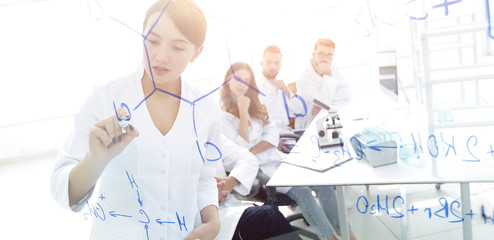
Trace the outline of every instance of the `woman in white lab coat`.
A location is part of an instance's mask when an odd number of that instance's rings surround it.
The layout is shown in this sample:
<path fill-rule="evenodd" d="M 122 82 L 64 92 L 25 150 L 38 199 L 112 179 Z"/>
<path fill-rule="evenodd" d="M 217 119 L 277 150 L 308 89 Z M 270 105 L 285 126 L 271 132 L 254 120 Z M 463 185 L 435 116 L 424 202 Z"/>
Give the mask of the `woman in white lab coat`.
<path fill-rule="evenodd" d="M 279 141 L 279 135 L 275 125 L 269 122 L 269 117 L 265 107 L 260 101 L 258 96 L 259 94 L 254 74 L 249 64 L 238 62 L 233 64 L 228 70 L 223 81 L 228 82 L 220 91 L 221 103 L 223 111 L 223 120 L 222 133 L 237 144 L 245 147 L 258 158 L 260 169 L 269 176 L 272 176 L 281 163 L 281 160 L 287 156 L 276 148 Z M 316 230 L 322 239 L 336 239 L 332 229 L 328 222 L 330 222 L 338 234 L 340 233 L 339 221 L 335 193 L 332 187 L 294 187 L 290 188 L 277 188 L 278 192 L 285 193 L 298 204 L 305 218 Z M 319 198 L 323 212 L 312 195 L 312 189 L 316 192 Z M 352 233 L 351 238 L 355 239 Z"/>
<path fill-rule="evenodd" d="M 213 239 L 219 231 L 220 225 L 218 214 L 218 192 L 214 176 L 220 154 L 215 146 L 220 141 L 219 108 L 211 99 L 205 98 L 190 105 L 193 100 L 201 98 L 201 94 L 186 83 L 180 76 L 189 63 L 194 61 L 201 54 L 206 31 L 206 22 L 203 14 L 195 3 L 189 0 L 157 1 L 149 8 L 144 21 L 143 65 L 139 66 L 135 73 L 95 89 L 76 116 L 74 129 L 60 151 L 57 162 L 52 174 L 51 185 L 52 194 L 56 201 L 64 207 L 78 212 L 87 205 L 89 214 L 93 217 L 92 239 Z M 95 194 L 94 202 L 88 201 Z"/>

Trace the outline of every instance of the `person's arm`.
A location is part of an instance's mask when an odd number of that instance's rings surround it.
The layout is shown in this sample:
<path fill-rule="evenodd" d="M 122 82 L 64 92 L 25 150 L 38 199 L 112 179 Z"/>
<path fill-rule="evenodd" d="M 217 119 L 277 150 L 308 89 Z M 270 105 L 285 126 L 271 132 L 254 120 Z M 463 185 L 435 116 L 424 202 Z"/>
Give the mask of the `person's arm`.
<path fill-rule="evenodd" d="M 220 222 L 218 214 L 218 188 L 214 176 L 221 163 L 220 160 L 211 161 L 207 160 L 203 163 L 198 181 L 197 192 L 197 205 L 200 212 L 202 223 L 193 230 L 185 239 L 214 239 L 219 232 L 220 228 Z M 217 146 L 221 146 L 221 135 L 220 131 L 221 127 L 221 114 L 219 106 L 213 103 L 209 103 L 210 109 L 207 120 L 209 123 L 207 127 L 208 131 L 207 141 Z M 204 154 L 205 159 L 213 159 L 218 155 L 217 148 L 208 145 Z"/>
<path fill-rule="evenodd" d="M 51 175 L 50 186 L 51 193 L 54 199 L 58 204 L 67 209 L 78 212 L 84 207 L 85 201 L 91 197 L 95 184 L 109 160 L 119 152 L 118 148 L 122 149 L 127 145 L 122 142 L 130 142 L 127 136 L 134 135 L 132 138 L 137 135 L 137 130 L 134 132 L 127 128 L 128 133 L 119 144 L 110 143 L 113 141 L 104 140 L 94 137 L 96 133 L 90 136 L 91 129 L 95 127 L 95 123 L 102 118 L 113 113 L 113 109 L 110 110 L 100 103 L 110 101 L 107 99 L 115 99 L 112 95 L 111 86 L 107 86 L 111 88 L 103 87 L 97 87 L 93 92 L 86 100 L 81 108 L 75 116 L 73 130 L 61 148 L 57 157 L 57 161 Z M 106 161 L 101 161 L 104 154 L 94 152 L 94 146 L 98 146 L 98 144 L 105 146 L 99 148 L 111 153 L 105 155 Z M 114 130 L 114 134 L 122 132 L 117 122 L 118 128 Z M 108 136 L 104 139 L 113 139 Z M 112 146 L 109 148 L 106 147 L 111 144 Z M 119 109 L 121 114 L 123 109 Z"/>
<path fill-rule="evenodd" d="M 249 98 L 245 96 L 240 96 L 237 101 L 239 112 L 239 121 L 240 119 L 238 134 L 247 142 L 249 142 L 249 115 L 248 111 L 250 104 L 250 98 Z"/>
<path fill-rule="evenodd" d="M 322 84 L 321 88 L 325 94 L 320 96 L 318 100 L 328 105 L 334 105 L 335 102 L 349 100 L 351 96 L 351 91 L 350 87 L 346 81 L 334 61 L 331 66 L 332 76 L 324 75 L 322 78 Z"/>
<path fill-rule="evenodd" d="M 69 185 L 68 189 L 69 201 L 69 206 L 72 207 L 87 195 L 88 192 L 93 188 L 108 162 L 102 163 L 98 163 L 98 161 L 88 153 L 84 159 L 71 170 L 69 177 Z"/>
<path fill-rule="evenodd" d="M 223 117 L 222 116 L 221 134 L 226 139 L 230 141 L 243 148 L 247 149 L 251 147 L 250 143 L 244 140 L 239 134 L 239 119 L 235 116 L 227 112 L 222 111 L 221 114 Z M 223 148 L 222 151 L 224 151 Z"/>
<path fill-rule="evenodd" d="M 291 97 L 291 93 L 290 91 L 283 80 L 275 80 L 271 82 L 276 88 L 284 92 L 285 96 L 289 99 Z"/>
<path fill-rule="evenodd" d="M 277 128 L 275 124 L 271 122 L 263 126 L 262 133 L 262 138 L 260 142 L 249 149 L 251 153 L 255 154 L 263 152 L 272 147 L 277 147 L 279 143 L 279 133 Z"/>
<path fill-rule="evenodd" d="M 313 101 L 314 98 L 320 99 L 320 95 L 321 89 L 320 83 L 316 80 L 321 77 L 315 73 L 310 64 L 302 74 L 298 76 L 296 81 L 297 89 L 297 93 L 304 101 L 306 105 L 307 111 L 307 115 L 311 115 L 314 106 Z M 305 108 L 304 110 L 301 104 L 295 103 L 294 107 L 294 111 L 300 114 L 304 113 Z"/>
<path fill-rule="evenodd" d="M 259 164 L 257 158 L 244 147 L 238 145 L 226 138 L 227 137 L 222 136 L 222 160 L 224 171 L 229 172 L 228 178 L 232 178 L 229 186 L 225 186 L 225 190 L 229 190 L 229 194 L 233 188 L 237 192 L 243 195 L 249 194 L 257 174 L 259 168 Z M 233 178 L 234 179 L 239 183 L 234 184 Z M 232 189 L 229 189 L 231 185 Z"/>
<path fill-rule="evenodd" d="M 331 69 L 331 65 L 328 63 L 320 63 L 314 67 L 315 72 L 321 76 L 321 77 L 328 76 L 330 77 L 333 76 L 332 70 Z"/>
<path fill-rule="evenodd" d="M 228 177 L 224 179 L 225 183 L 225 189 L 230 191 L 228 192 L 231 192 L 235 186 L 237 186 L 240 182 L 233 176 L 229 175 Z"/>
<path fill-rule="evenodd" d="M 213 205 L 209 205 L 201 210 L 200 212 L 202 223 L 191 232 L 184 240 L 193 240 L 198 238 L 202 240 L 212 240 L 216 237 L 220 230 L 221 225 L 218 213 L 218 208 Z"/>
<path fill-rule="evenodd" d="M 274 146 L 274 145 L 266 141 L 262 141 L 252 147 L 249 151 L 254 154 L 260 153 L 265 151 L 270 148 Z"/>
<path fill-rule="evenodd" d="M 216 181 L 217 181 L 218 193 L 218 202 L 220 203 L 224 201 L 228 198 L 228 196 L 233 190 L 240 182 L 234 177 L 230 175 L 228 177 L 224 178 L 219 177 L 215 177 Z"/>
<path fill-rule="evenodd" d="M 279 143 L 277 149 L 282 152 L 285 153 L 289 153 L 293 147 L 294 146 L 289 146 L 291 145 L 289 144 L 294 142 L 285 139 L 281 137 L 280 138 Z"/>
<path fill-rule="evenodd" d="M 91 197 L 93 188 L 89 189 L 86 195 L 80 202 L 82 203 L 76 205 L 70 204 L 69 197 L 69 179 L 70 173 L 75 166 L 77 166 L 84 157 L 87 150 L 87 139 L 88 133 L 85 131 L 74 129 L 60 149 L 51 177 L 50 184 L 50 188 L 53 199 L 61 206 L 69 210 L 77 212 L 83 209 L 82 201 Z"/>
<path fill-rule="evenodd" d="M 111 160 L 114 157 L 121 153 L 126 146 L 138 135 L 138 131 L 130 124 L 126 129 L 126 133 L 124 135 L 115 115 L 112 115 L 97 122 L 89 131 L 89 150 L 82 161 L 75 166 L 70 173 L 69 178 L 69 205 L 72 206 L 80 201 L 94 186 L 101 175 L 104 169 Z M 120 118 L 124 115 L 119 112 Z"/>
<path fill-rule="evenodd" d="M 332 102 L 348 100 L 351 98 L 352 93 L 350 85 L 348 83 L 342 74 L 337 65 L 333 62 L 332 66 L 333 72 L 333 76 L 336 80 L 337 84 L 336 89 L 334 93 L 334 98 L 333 96 Z"/>

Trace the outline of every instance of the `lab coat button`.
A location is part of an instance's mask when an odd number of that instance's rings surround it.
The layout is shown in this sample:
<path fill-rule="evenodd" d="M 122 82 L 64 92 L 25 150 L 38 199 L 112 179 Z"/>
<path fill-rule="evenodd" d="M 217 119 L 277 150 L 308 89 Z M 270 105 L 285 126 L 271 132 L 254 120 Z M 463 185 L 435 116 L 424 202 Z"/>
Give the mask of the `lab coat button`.
<path fill-rule="evenodd" d="M 167 172 L 165 170 L 161 170 L 161 174 L 163 174 L 163 175 Z"/>
<path fill-rule="evenodd" d="M 163 211 L 166 209 L 164 205 L 163 206 L 162 205 L 160 209 Z"/>

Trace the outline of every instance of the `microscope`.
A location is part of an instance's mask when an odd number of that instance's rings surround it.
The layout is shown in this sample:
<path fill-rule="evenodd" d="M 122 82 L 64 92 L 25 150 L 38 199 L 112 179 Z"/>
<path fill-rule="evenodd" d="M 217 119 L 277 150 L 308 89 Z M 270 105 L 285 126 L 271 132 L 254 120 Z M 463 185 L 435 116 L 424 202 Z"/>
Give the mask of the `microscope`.
<path fill-rule="evenodd" d="M 327 111 L 327 115 L 318 119 L 316 123 L 317 132 L 317 136 L 321 148 L 336 146 L 342 146 L 344 142 L 340 140 L 341 136 L 341 130 L 342 126 L 340 122 L 340 118 L 335 107 L 329 106 L 323 103 L 316 99 L 312 101 L 318 106 Z"/>

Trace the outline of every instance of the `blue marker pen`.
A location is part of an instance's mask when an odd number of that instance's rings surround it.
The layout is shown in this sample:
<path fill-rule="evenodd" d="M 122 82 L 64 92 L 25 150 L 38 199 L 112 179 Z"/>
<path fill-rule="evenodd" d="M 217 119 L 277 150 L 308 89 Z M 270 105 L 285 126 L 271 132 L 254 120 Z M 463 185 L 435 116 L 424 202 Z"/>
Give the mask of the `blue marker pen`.
<path fill-rule="evenodd" d="M 117 117 L 118 122 L 121 127 L 121 128 L 125 130 L 131 122 L 130 121 L 131 117 L 131 113 L 129 108 L 128 107 L 125 103 L 121 103 L 121 107 L 126 109 L 128 114 L 128 116 L 127 118 L 123 117 L 122 118 L 118 116 L 117 110 L 116 107 L 115 103 L 113 100 L 113 105 L 116 117 Z"/>
<path fill-rule="evenodd" d="M 131 124 L 130 121 L 131 120 L 126 120 L 122 118 L 118 121 L 118 122 L 122 129 L 126 129 L 129 124 Z"/>

